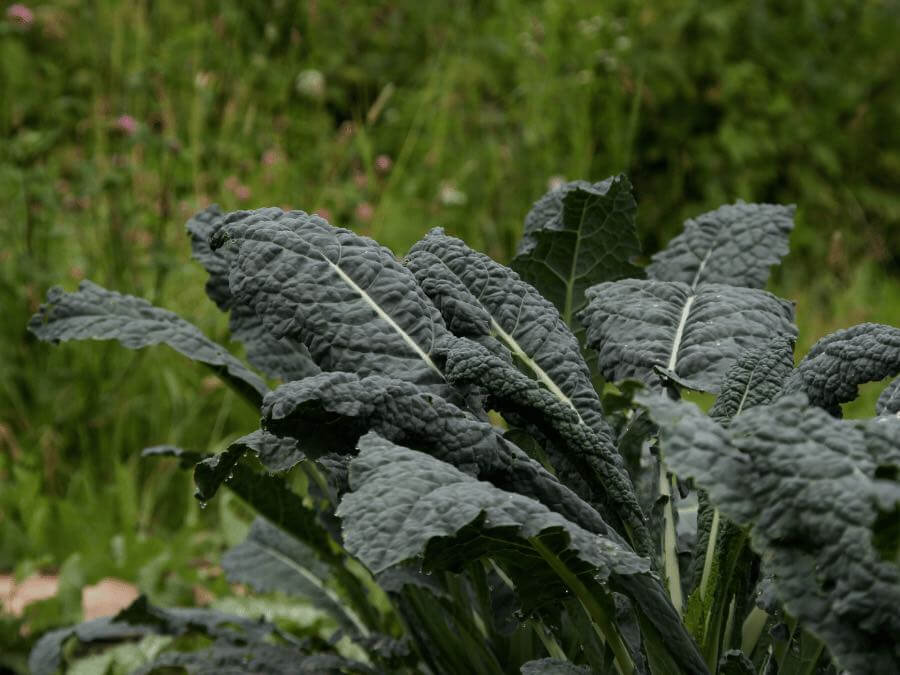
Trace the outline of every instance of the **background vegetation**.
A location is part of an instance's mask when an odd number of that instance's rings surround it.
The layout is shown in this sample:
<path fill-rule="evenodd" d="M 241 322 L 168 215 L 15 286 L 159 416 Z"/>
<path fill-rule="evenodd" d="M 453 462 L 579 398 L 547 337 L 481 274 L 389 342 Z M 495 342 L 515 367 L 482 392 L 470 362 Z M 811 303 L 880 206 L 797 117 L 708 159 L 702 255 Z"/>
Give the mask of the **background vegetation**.
<path fill-rule="evenodd" d="M 817 337 L 865 319 L 900 325 L 900 51 L 890 48 L 900 30 L 900 4 L 892 0 L 767 2 L 654 0 L 649 3 L 503 0 L 438 3 L 398 0 L 374 3 L 60 1 L 27 6 L 3 4 L 0 34 L 0 573 L 60 572 L 61 595 L 30 607 L 23 618 L 0 619 L 0 651 L 15 668 L 31 637 L 46 628 L 80 618 L 80 587 L 111 575 L 133 581 L 159 602 L 210 602 L 226 587 L 209 562 L 241 526 L 233 503 L 220 498 L 215 509 L 201 511 L 191 498 L 190 479 L 171 464 L 140 462 L 139 449 L 164 442 L 209 451 L 255 426 L 257 414 L 193 365 L 164 349 L 134 353 L 104 343 L 47 348 L 26 335 L 25 324 L 51 284 L 74 288 L 83 277 L 191 316 L 211 336 L 224 340 L 225 320 L 203 294 L 204 272 L 190 261 L 183 222 L 210 201 L 229 209 L 276 205 L 322 211 L 332 222 L 374 236 L 400 253 L 432 226 L 442 226 L 502 261 L 511 257 L 525 211 L 554 181 L 627 172 L 635 185 L 646 251 L 653 252 L 678 229 L 683 219 L 737 198 L 799 204 L 792 254 L 776 274 L 773 290 L 798 302 L 802 354 Z M 871 395 L 849 414 L 869 414 Z"/>

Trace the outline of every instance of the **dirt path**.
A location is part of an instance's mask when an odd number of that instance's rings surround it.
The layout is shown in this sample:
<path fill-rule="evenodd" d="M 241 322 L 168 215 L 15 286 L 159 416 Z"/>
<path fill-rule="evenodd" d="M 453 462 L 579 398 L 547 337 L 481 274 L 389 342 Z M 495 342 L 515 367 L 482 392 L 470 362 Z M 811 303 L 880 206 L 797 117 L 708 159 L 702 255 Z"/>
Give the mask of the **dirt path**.
<path fill-rule="evenodd" d="M 49 575 L 33 575 L 16 585 L 13 575 L 0 575 L 0 606 L 3 612 L 20 617 L 28 605 L 55 596 L 58 588 L 58 577 Z M 139 594 L 138 588 L 128 582 L 110 577 L 103 579 L 95 585 L 86 587 L 82 591 L 82 607 L 84 621 L 114 614 L 132 602 Z"/>

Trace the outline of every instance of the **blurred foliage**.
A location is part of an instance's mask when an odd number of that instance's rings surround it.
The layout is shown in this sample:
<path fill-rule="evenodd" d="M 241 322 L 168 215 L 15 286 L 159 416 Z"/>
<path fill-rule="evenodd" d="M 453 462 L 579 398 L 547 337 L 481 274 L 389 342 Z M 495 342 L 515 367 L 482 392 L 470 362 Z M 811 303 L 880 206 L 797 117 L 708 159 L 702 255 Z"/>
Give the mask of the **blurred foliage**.
<path fill-rule="evenodd" d="M 61 0 L 31 5 L 28 23 L 3 4 L 0 24 L 0 416 L 0 570 L 78 569 L 85 584 L 107 574 L 155 580 L 148 591 L 189 595 L 191 581 L 171 574 L 181 561 L 214 553 L 222 542 L 205 534 L 219 515 L 199 511 L 190 498 L 189 478 L 170 465 L 140 462 L 139 449 L 159 442 L 212 451 L 256 424 L 256 413 L 184 361 L 160 348 L 135 355 L 110 345 L 48 348 L 27 336 L 24 325 L 52 283 L 73 287 L 83 277 L 191 316 L 208 334 L 222 340 L 226 321 L 203 295 L 203 272 L 190 262 L 183 224 L 193 212 L 215 200 L 228 209 L 275 205 L 321 211 L 333 222 L 372 235 L 400 252 L 432 226 L 442 226 L 501 260 L 510 258 L 524 214 L 554 179 L 602 178 L 624 170 L 635 184 L 646 251 L 654 251 L 678 230 L 683 219 L 736 199 L 799 204 L 792 254 L 775 276 L 774 289 L 801 304 L 800 354 L 825 332 L 866 319 L 900 324 L 900 91 L 900 51 L 890 48 L 900 30 L 900 4 L 894 0 L 648 2 L 585 3 L 578 0 L 342 3 L 334 2 L 133 2 Z"/>

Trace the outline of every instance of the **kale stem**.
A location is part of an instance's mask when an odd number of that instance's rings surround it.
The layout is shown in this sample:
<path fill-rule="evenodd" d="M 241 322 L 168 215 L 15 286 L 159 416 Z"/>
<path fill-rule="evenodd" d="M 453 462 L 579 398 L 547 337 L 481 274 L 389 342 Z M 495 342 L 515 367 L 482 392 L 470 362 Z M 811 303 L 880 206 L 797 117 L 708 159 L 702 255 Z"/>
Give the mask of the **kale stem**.
<path fill-rule="evenodd" d="M 682 614 L 683 602 L 679 565 L 677 555 L 677 542 L 672 495 L 672 484 L 667 476 L 667 469 L 664 461 L 660 457 L 660 466 L 659 487 L 660 495 L 666 497 L 666 503 L 664 509 L 663 549 L 664 553 L 665 573 L 670 596 L 673 604 L 678 613 Z"/>
<path fill-rule="evenodd" d="M 610 620 L 607 612 L 601 604 L 598 598 L 593 595 L 579 578 L 548 548 L 536 537 L 532 537 L 529 541 L 535 549 L 574 593 L 594 623 L 600 630 L 613 653 L 617 669 L 621 675 L 632 675 L 635 671 L 635 667 L 624 641 L 614 621 Z M 605 599 L 612 603 L 611 599 L 606 595 Z"/>
<path fill-rule="evenodd" d="M 533 631 L 541 642 L 551 657 L 556 658 L 563 661 L 567 660 L 565 653 L 547 627 L 540 620 L 530 620 L 529 622 Z"/>
<path fill-rule="evenodd" d="M 720 520 L 720 515 L 719 511 L 716 507 L 713 512 L 713 516 L 705 555 L 702 575 L 699 589 L 701 600 L 705 599 L 708 593 L 708 584 L 715 552 Z"/>
<path fill-rule="evenodd" d="M 758 607 L 754 606 L 744 621 L 742 629 L 742 640 L 741 649 L 749 658 L 755 649 L 764 628 L 769 618 L 768 613 Z"/>

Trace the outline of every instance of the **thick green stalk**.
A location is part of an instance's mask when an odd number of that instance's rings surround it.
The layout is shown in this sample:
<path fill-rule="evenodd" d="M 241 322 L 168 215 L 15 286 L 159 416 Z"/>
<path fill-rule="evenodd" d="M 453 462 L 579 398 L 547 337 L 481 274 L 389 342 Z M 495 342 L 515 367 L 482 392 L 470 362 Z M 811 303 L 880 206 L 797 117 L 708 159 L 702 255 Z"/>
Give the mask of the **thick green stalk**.
<path fill-rule="evenodd" d="M 635 667 L 624 641 L 615 623 L 601 604 L 598 598 L 593 595 L 579 578 L 548 548 L 536 536 L 528 540 L 535 549 L 565 583 L 576 596 L 594 623 L 600 630 L 613 653 L 617 669 L 621 675 L 630 675 L 635 672 Z M 612 603 L 612 599 L 607 597 L 608 605 Z"/>
<path fill-rule="evenodd" d="M 720 515 L 719 511 L 716 507 L 713 512 L 713 516 L 704 561 L 704 565 L 699 589 L 701 600 L 705 600 L 708 594 L 708 589 L 709 579 L 715 553 L 717 539 L 720 519 Z"/>
<path fill-rule="evenodd" d="M 768 613 L 758 607 L 753 607 L 743 624 L 742 629 L 742 638 L 741 649 L 749 658 L 754 651 L 765 626 L 769 618 Z"/>
<path fill-rule="evenodd" d="M 664 507 L 664 517 L 663 548 L 666 580 L 672 603 L 678 613 L 682 614 L 683 604 L 683 599 L 680 576 L 680 571 L 677 554 L 677 538 L 675 526 L 674 511 L 672 496 L 672 484 L 667 476 L 666 464 L 660 458 L 660 468 L 659 487 L 660 495 L 666 498 L 666 503 Z"/>
<path fill-rule="evenodd" d="M 530 624 L 533 631 L 538 637 L 550 656 L 562 660 L 567 660 L 566 655 L 554 637 L 542 622 L 531 619 Z"/>

